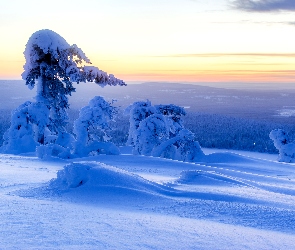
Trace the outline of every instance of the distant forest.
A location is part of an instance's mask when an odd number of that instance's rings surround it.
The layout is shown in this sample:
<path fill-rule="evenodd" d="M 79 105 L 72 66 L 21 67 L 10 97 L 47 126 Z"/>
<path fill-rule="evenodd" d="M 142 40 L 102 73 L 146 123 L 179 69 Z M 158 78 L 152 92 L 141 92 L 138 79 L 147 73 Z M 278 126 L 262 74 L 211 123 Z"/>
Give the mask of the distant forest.
<path fill-rule="evenodd" d="M 123 115 L 123 111 L 127 106 L 135 101 L 150 99 L 153 105 L 158 104 L 174 104 L 186 107 L 187 114 L 184 118 L 184 126 L 195 134 L 195 139 L 200 142 L 201 147 L 243 150 L 260 152 L 277 153 L 272 141 L 269 137 L 270 131 L 277 128 L 284 129 L 294 140 L 295 130 L 295 116 L 287 117 L 278 116 L 278 111 L 287 107 L 293 110 L 295 97 L 295 90 L 263 91 L 245 91 L 216 88 L 185 84 L 163 83 L 148 83 L 132 85 L 125 87 L 115 88 L 109 87 L 103 88 L 93 85 L 83 85 L 83 83 L 77 86 L 77 91 L 70 99 L 71 106 L 68 111 L 69 117 L 68 131 L 72 130 L 73 121 L 78 118 L 80 108 L 87 105 L 88 101 L 96 95 L 101 95 L 109 100 L 114 99 L 118 100 L 116 104 L 121 107 L 116 120 L 119 122 L 112 122 L 112 142 L 119 146 L 125 145 L 128 136 L 129 122 L 129 117 Z M 36 94 L 32 91 L 28 90 L 23 81 L 1 81 L 2 97 L 2 104 L 0 108 L 0 143 L 3 144 L 3 135 L 10 125 L 11 111 L 26 100 L 30 100 Z"/>
<path fill-rule="evenodd" d="M 291 136 L 295 134 L 295 125 L 286 124 L 284 125 L 265 121 L 265 122 L 222 115 L 214 114 L 208 114 L 192 112 L 189 112 L 184 119 L 184 125 L 195 134 L 195 139 L 199 142 L 202 147 L 228 149 L 252 151 L 270 153 L 278 153 L 269 136 L 270 131 L 277 128 L 281 128 L 288 132 Z M 113 130 L 111 134 L 112 138 L 111 141 L 119 146 L 125 145 L 128 137 L 129 121 L 129 117 L 122 114 L 124 110 L 120 110 L 115 122 L 111 124 Z M 11 110 L 0 110 L 0 143 L 3 144 L 3 135 L 10 125 Z M 79 109 L 69 109 L 69 119 L 68 130 L 71 131 L 73 125 L 73 121 L 79 116 Z"/>

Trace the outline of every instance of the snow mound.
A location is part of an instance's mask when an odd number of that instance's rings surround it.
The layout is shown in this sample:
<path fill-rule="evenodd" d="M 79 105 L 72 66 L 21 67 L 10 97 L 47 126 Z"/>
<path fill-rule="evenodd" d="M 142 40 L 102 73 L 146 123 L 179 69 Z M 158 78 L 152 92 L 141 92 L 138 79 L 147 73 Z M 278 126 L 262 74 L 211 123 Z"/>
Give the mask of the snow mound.
<path fill-rule="evenodd" d="M 90 166 L 78 163 L 71 163 L 73 164 L 66 165 L 63 169 L 58 171 L 57 174 L 57 178 L 52 180 L 51 182 L 51 186 L 53 186 L 56 188 L 64 189 L 67 188 L 76 188 L 80 186 L 85 184 L 89 179 L 89 171 L 91 167 Z"/>
<path fill-rule="evenodd" d="M 117 201 L 121 200 L 122 205 L 122 198 L 129 203 L 136 200 L 141 199 L 153 198 L 167 195 L 173 189 L 147 180 L 139 176 L 115 167 L 96 162 L 75 162 L 67 165 L 61 170 L 57 171 L 57 177 L 51 180 L 47 189 L 54 193 L 58 193 L 65 197 L 70 196 L 72 201 L 93 202 L 91 203 L 100 202 Z"/>
<path fill-rule="evenodd" d="M 92 162 L 75 162 L 67 165 L 61 170 L 57 171 L 57 178 L 52 180 L 49 185 L 56 188 L 64 189 L 71 188 L 76 188 L 84 185 L 89 188 L 93 188 L 98 189 L 101 187 L 106 187 L 108 186 L 126 188 L 144 188 L 148 189 L 148 186 L 153 186 L 157 184 L 148 181 L 139 176 L 136 175 L 115 167 L 106 165 L 102 163 Z"/>
<path fill-rule="evenodd" d="M 220 186 L 236 185 L 241 186 L 246 186 L 248 185 L 231 177 L 221 174 L 218 173 L 214 171 L 191 170 L 187 171 L 185 171 L 181 172 L 181 174 L 179 178 L 176 182 L 179 184 L 203 185 Z"/>
<path fill-rule="evenodd" d="M 252 163 L 256 162 L 256 159 L 253 159 L 248 157 L 233 153 L 214 153 L 207 155 L 202 158 L 202 161 L 208 163 L 244 163 L 242 164 L 248 163 Z"/>

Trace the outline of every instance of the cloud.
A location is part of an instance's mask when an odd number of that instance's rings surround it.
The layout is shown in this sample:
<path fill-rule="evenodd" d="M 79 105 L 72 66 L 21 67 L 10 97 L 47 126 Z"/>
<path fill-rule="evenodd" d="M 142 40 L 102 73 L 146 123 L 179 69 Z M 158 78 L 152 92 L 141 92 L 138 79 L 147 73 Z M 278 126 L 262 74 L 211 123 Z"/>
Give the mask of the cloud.
<path fill-rule="evenodd" d="M 295 57 L 295 53 L 197 53 L 195 54 L 176 54 L 172 55 L 156 56 L 157 57 L 284 57 L 293 58 Z"/>
<path fill-rule="evenodd" d="M 235 0 L 233 3 L 234 8 L 235 8 L 246 11 L 261 12 L 282 11 L 295 11 L 295 0 Z"/>

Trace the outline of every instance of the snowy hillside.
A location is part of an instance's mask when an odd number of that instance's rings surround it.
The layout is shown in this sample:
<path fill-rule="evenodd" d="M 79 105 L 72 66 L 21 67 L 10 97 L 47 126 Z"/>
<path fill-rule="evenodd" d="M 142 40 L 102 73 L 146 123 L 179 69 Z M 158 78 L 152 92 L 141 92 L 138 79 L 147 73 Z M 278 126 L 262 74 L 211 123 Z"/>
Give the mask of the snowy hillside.
<path fill-rule="evenodd" d="M 207 154 L 197 163 L 185 163 L 166 159 L 129 155 L 129 148 L 121 148 L 124 154 L 116 156 L 101 155 L 73 160 L 49 159 L 43 161 L 32 155 L 21 156 L 9 155 L 0 155 L 1 180 L 0 199 L 0 235 L 1 249 L 295 249 L 295 164 L 277 163 L 274 155 L 242 152 L 242 154 L 204 150 Z"/>

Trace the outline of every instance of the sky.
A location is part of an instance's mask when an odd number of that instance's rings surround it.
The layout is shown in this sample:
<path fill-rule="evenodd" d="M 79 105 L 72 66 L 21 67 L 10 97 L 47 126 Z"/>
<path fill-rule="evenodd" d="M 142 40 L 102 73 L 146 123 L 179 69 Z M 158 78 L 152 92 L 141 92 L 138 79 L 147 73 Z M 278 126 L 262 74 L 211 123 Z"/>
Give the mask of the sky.
<path fill-rule="evenodd" d="M 69 44 L 75 44 L 82 49 L 95 66 L 127 82 L 136 81 L 199 82 L 260 82 L 295 83 L 295 0 L 136 0 L 86 0 L 82 1 L 72 0 L 53 0 L 49 1 L 39 0 L 0 0 L 0 80 L 21 79 L 21 75 L 25 61 L 23 53 L 28 40 L 33 33 L 41 29 L 51 29 L 64 37 Z"/>

